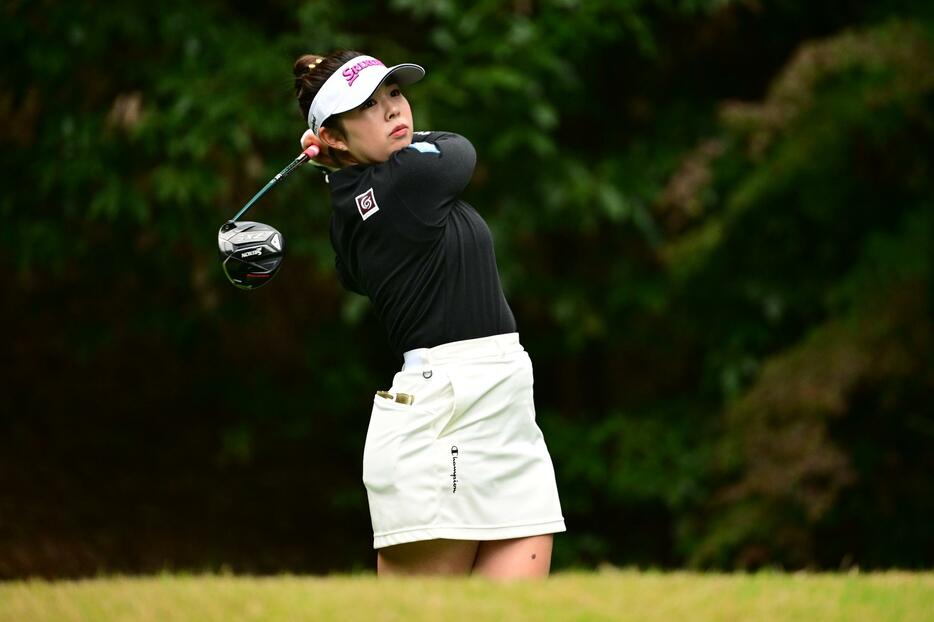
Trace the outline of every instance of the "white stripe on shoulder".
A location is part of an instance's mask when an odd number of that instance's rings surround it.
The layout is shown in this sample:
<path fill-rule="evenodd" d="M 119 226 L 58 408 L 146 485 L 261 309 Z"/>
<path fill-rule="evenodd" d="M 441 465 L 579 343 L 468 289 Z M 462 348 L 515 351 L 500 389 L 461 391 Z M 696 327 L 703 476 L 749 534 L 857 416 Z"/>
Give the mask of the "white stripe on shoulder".
<path fill-rule="evenodd" d="M 413 142 L 406 148 L 411 148 L 416 150 L 422 153 L 436 153 L 440 154 L 440 152 L 436 145 L 426 142 Z"/>

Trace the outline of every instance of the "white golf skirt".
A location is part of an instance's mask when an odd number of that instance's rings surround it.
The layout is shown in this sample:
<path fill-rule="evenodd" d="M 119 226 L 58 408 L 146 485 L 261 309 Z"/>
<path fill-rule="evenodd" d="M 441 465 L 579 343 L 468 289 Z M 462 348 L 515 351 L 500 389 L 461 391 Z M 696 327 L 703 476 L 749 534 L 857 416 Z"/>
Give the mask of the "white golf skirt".
<path fill-rule="evenodd" d="M 366 488 L 376 548 L 428 539 L 493 540 L 545 534 L 565 531 L 552 461 L 535 418 L 532 363 L 515 332 L 415 349 L 404 354 L 405 366 L 394 376 L 388 397 L 375 395 L 363 455 L 363 481 Z"/>

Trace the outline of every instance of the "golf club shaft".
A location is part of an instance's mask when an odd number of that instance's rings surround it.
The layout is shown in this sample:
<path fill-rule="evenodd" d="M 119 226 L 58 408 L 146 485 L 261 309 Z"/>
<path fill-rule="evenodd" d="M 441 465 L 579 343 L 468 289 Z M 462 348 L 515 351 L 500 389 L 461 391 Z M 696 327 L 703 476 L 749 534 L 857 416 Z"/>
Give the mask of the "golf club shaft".
<path fill-rule="evenodd" d="M 306 149 L 294 160 L 274 177 L 258 192 L 253 197 L 230 221 L 235 222 L 274 185 L 283 178 L 287 176 L 302 164 L 308 160 L 318 155 L 319 151 L 318 147 L 312 145 Z"/>

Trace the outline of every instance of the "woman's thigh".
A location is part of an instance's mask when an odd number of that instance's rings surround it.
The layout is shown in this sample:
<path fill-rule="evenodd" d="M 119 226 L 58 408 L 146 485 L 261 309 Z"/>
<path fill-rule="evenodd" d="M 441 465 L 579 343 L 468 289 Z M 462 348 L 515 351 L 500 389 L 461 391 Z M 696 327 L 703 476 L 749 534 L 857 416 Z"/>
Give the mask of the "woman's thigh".
<path fill-rule="evenodd" d="M 495 579 L 542 577 L 549 575 L 553 541 L 553 534 L 480 542 L 474 564 L 473 573 Z"/>
<path fill-rule="evenodd" d="M 395 545 L 378 549 L 377 554 L 377 574 L 381 576 L 403 574 L 458 575 L 469 575 L 477 553 L 478 541 L 436 539 Z"/>

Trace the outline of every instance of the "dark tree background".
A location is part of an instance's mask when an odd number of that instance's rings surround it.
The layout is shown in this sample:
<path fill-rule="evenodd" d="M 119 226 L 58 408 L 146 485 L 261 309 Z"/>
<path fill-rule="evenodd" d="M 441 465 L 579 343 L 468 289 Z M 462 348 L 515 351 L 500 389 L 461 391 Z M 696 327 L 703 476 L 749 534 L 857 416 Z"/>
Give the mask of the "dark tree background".
<path fill-rule="evenodd" d="M 342 291 L 333 272 L 326 185 L 312 169 L 298 171 L 252 209 L 286 234 L 290 254 L 273 283 L 249 294 L 227 284 L 216 257 L 216 229 L 296 154 L 304 124 L 294 98 L 290 66 L 299 54 L 348 47 L 427 67 L 428 78 L 408 90 L 417 129 L 445 129 L 468 136 L 480 157 L 466 197 L 491 224 L 506 293 L 535 366 L 537 415 L 554 459 L 568 531 L 556 537 L 554 570 L 602 564 L 706 568 L 930 568 L 934 559 L 934 276 L 934 16 L 924 3 L 902 1 L 817 3 L 761 0 L 484 2 L 394 0 L 387 3 L 126 3 L 105 8 L 87 3 L 7 2 L 0 23 L 0 159 L 4 181 L 0 246 L 7 286 L 0 308 L 7 334 L 0 436 L 0 578 L 173 570 L 344 572 L 376 568 L 360 462 L 372 396 L 400 367 L 367 300 Z"/>

